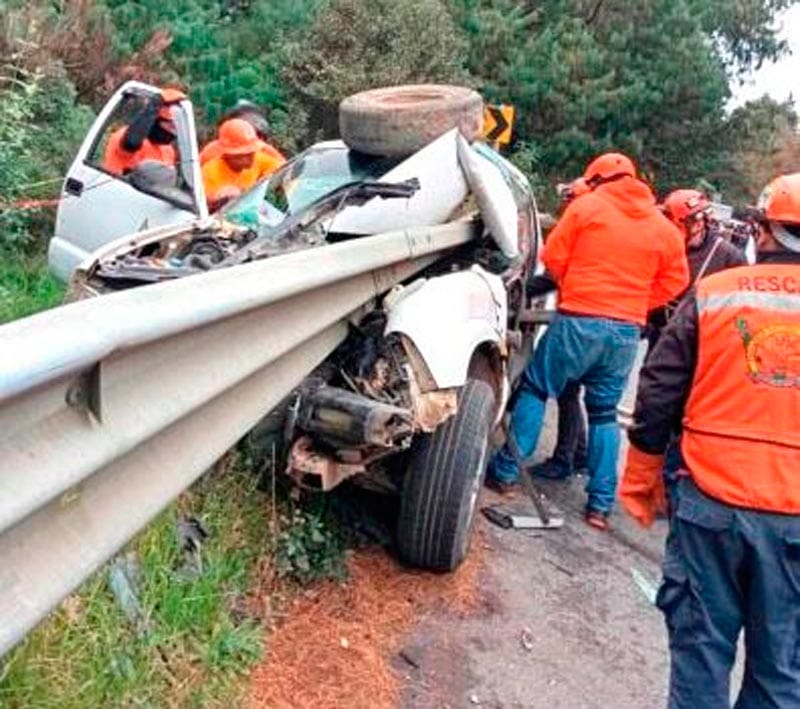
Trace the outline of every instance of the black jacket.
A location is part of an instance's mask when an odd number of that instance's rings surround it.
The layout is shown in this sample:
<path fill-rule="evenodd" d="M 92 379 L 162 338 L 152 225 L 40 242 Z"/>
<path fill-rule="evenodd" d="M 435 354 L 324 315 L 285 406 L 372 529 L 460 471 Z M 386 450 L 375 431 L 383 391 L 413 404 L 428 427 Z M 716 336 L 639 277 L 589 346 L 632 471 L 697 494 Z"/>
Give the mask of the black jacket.
<path fill-rule="evenodd" d="M 695 293 L 693 288 L 684 299 L 660 336 L 653 350 L 648 356 L 640 373 L 633 427 L 628 432 L 629 440 L 638 448 L 646 453 L 659 454 L 664 452 L 673 434 L 680 431 L 683 414 L 693 381 L 697 359 L 698 312 Z M 800 264 L 800 253 L 780 251 L 759 253 L 758 263 Z"/>
<path fill-rule="evenodd" d="M 687 248 L 687 257 L 690 274 L 690 284 L 694 284 L 700 275 L 706 276 L 728 268 L 746 265 L 747 261 L 744 252 L 726 240 L 716 235 L 712 230 L 708 230 L 704 239 L 699 245 Z M 661 330 L 666 326 L 670 311 L 674 310 L 681 298 L 678 298 L 673 305 L 653 311 L 648 315 L 648 338 L 652 349 Z"/>

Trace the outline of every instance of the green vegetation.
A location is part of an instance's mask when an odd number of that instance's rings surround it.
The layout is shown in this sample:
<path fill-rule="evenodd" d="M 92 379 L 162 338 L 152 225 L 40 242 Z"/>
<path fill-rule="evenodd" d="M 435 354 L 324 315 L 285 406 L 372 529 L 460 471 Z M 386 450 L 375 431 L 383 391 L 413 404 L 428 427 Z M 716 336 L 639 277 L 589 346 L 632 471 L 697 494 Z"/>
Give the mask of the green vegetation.
<path fill-rule="evenodd" d="M 101 706 L 241 706 L 246 686 L 242 676 L 263 654 L 264 625 L 277 619 L 283 597 L 297 584 L 324 578 L 343 579 L 346 573 L 343 535 L 326 511 L 325 501 L 319 498 L 299 506 L 280 490 L 275 501 L 258 489 L 251 459 L 241 451 L 230 454 L 155 520 L 104 572 L 93 577 L 64 603 L 14 651 L 0 662 L 0 706 L 68 709 Z M 136 599 L 133 612 L 112 591 L 111 570 L 121 563 Z M 197 519 L 208 536 L 196 553 L 188 553 L 179 528 Z"/>
<path fill-rule="evenodd" d="M 0 665 L 0 705 L 16 707 L 202 706 L 235 699 L 243 684 L 236 680 L 262 653 L 263 602 L 248 602 L 248 593 L 267 577 L 268 567 L 263 564 L 268 544 L 268 507 L 265 496 L 255 490 L 255 478 L 240 459 L 233 465 L 218 467 L 158 518 L 129 548 L 128 558 L 136 559 L 139 579 L 133 584 L 141 612 L 141 622 L 132 623 L 110 591 L 108 571 L 92 578 Z M 177 520 L 191 517 L 201 521 L 209 536 L 198 554 L 202 564 L 189 564 L 176 533 Z"/>
<path fill-rule="evenodd" d="M 63 299 L 64 287 L 49 273 L 43 258 L 30 258 L 20 254 L 0 256 L 0 324 L 14 320 L 57 305 Z"/>
<path fill-rule="evenodd" d="M 345 554 L 345 540 L 337 524 L 326 512 L 327 498 L 318 497 L 315 504 L 310 504 L 304 508 L 294 508 L 291 514 L 282 516 L 280 522 L 280 530 L 273 541 L 276 570 L 281 578 L 289 578 L 304 585 L 320 579 L 330 578 L 342 580 L 346 577 Z"/>

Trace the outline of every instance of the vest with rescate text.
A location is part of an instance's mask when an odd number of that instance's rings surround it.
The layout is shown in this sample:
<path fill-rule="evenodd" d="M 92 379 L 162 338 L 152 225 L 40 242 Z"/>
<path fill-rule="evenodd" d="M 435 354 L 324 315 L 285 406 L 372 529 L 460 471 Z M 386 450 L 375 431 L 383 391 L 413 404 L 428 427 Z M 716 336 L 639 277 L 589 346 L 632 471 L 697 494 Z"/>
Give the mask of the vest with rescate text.
<path fill-rule="evenodd" d="M 735 506 L 764 511 L 800 514 L 800 269 L 799 265 L 766 264 L 728 269 L 701 280 L 697 287 L 698 329 L 698 352 L 695 376 L 686 407 L 681 448 L 685 464 L 698 487 L 713 498 Z"/>

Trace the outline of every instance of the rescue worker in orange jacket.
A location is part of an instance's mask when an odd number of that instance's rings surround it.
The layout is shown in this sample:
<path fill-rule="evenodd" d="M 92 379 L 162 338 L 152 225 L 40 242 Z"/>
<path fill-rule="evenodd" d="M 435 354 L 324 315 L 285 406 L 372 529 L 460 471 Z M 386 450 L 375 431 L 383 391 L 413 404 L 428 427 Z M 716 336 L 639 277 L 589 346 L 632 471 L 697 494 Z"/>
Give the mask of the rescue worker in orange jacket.
<path fill-rule="evenodd" d="M 628 456 L 620 493 L 621 504 L 645 527 L 665 505 L 661 457 L 674 429 L 682 424 L 682 469 L 674 502 L 657 605 L 665 615 L 671 651 L 670 708 L 714 708 L 729 707 L 729 681 L 740 631 L 744 629 L 746 659 L 744 677 L 736 708 L 800 707 L 800 479 L 800 173 L 776 178 L 763 193 L 759 205 L 758 263 L 726 270 L 702 279 L 676 311 L 642 370 Z"/>
<path fill-rule="evenodd" d="M 531 467 L 531 474 L 537 477 L 564 480 L 573 474 L 587 473 L 587 431 L 581 404 L 580 385 L 576 382 L 571 381 L 567 383 L 557 401 L 558 407 L 557 440 L 552 457 Z M 546 272 L 532 276 L 526 284 L 526 293 L 529 298 L 539 298 L 558 289 L 555 280 Z M 575 199 L 591 191 L 590 187 L 582 176 L 569 183 L 558 185 L 558 192 L 561 199 L 560 212 Z"/>
<path fill-rule="evenodd" d="M 540 341 L 516 392 L 507 444 L 490 461 L 488 484 L 502 489 L 517 482 L 520 463 L 525 464 L 536 449 L 548 397 L 558 397 L 570 380 L 584 385 L 589 427 L 587 523 L 599 529 L 608 529 L 607 518 L 616 497 L 616 473 L 619 442 L 616 409 L 637 352 L 640 335 L 648 310 L 665 304 L 685 289 L 689 280 L 682 235 L 657 208 L 655 199 L 647 184 L 637 179 L 633 161 L 618 153 L 608 153 L 594 159 L 583 174 L 592 190 L 569 204 L 544 246 L 543 263 L 559 285 L 558 313 Z"/>
<path fill-rule="evenodd" d="M 247 121 L 254 129 L 260 141 L 262 141 L 261 151 L 270 156 L 278 163 L 283 164 L 286 160 L 285 156 L 275 147 L 271 143 L 270 126 L 263 109 L 249 101 L 240 100 L 233 108 L 225 112 L 217 125 L 218 134 L 224 123 L 235 118 Z M 219 136 L 204 146 L 199 155 L 200 165 L 222 155 L 222 147 Z"/>
<path fill-rule="evenodd" d="M 175 165 L 178 155 L 175 147 L 176 131 L 173 115 L 174 107 L 187 96 L 178 89 L 166 88 L 161 91 L 160 96 L 148 99 L 131 123 L 118 129 L 110 136 L 105 149 L 102 163 L 105 170 L 117 175 L 124 175 L 133 170 L 144 161 L 154 161 L 169 165 Z"/>
<path fill-rule="evenodd" d="M 221 126 L 219 136 L 221 155 L 208 161 L 202 168 L 203 181 L 207 200 L 213 212 L 229 200 L 237 197 L 261 180 L 274 172 L 284 162 L 277 160 L 262 151 L 262 143 L 258 138 L 254 129 L 250 124 L 242 119 L 231 119 Z"/>
<path fill-rule="evenodd" d="M 695 284 L 700 278 L 723 269 L 744 265 L 748 262 L 744 252 L 716 233 L 711 215 L 711 202 L 701 191 L 693 189 L 675 189 L 662 202 L 662 211 L 684 234 L 691 284 Z M 657 337 L 677 303 L 676 301 L 651 313 L 648 321 L 650 351 L 654 347 Z"/>

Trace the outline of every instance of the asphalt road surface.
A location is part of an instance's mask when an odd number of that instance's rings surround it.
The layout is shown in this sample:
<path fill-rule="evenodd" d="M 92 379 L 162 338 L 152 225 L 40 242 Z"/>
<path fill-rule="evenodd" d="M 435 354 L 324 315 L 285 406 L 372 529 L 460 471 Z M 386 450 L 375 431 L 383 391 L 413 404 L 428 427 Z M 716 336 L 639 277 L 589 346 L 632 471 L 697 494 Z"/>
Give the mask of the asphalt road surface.
<path fill-rule="evenodd" d="M 540 481 L 537 486 L 563 514 L 566 523 L 559 530 L 535 531 L 505 530 L 482 521 L 480 540 L 486 560 L 480 581 L 483 604 L 480 613 L 461 619 L 444 614 L 424 619 L 407 640 L 402 654 L 415 662 L 405 669 L 406 687 L 403 700 L 404 707 L 484 707 L 536 709 L 614 707 L 618 709 L 643 709 L 665 705 L 668 671 L 667 641 L 662 617 L 651 601 L 659 579 L 666 524 L 658 521 L 651 530 L 642 530 L 619 510 L 612 516 L 612 533 L 597 532 L 583 523 L 585 478 L 563 482 Z M 536 458 L 545 458 L 554 446 L 553 406 L 540 440 Z M 481 505 L 499 501 L 495 494 L 485 490 Z M 634 380 L 623 400 L 628 407 L 633 404 Z"/>

